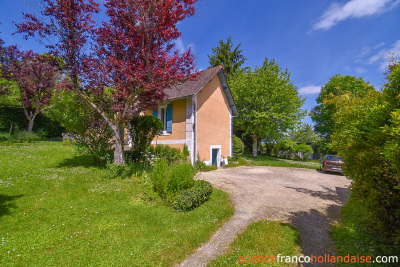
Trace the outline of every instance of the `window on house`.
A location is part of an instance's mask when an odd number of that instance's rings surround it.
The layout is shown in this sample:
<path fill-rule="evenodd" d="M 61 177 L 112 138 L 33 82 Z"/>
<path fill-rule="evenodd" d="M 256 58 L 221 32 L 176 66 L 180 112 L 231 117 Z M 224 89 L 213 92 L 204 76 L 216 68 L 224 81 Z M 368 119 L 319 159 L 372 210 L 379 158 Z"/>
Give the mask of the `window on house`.
<path fill-rule="evenodd" d="M 164 134 L 171 133 L 172 131 L 172 104 L 168 104 L 168 105 L 159 107 L 154 109 L 153 112 L 153 116 L 158 117 L 162 122 L 164 126 L 163 132 Z"/>
<path fill-rule="evenodd" d="M 167 107 L 165 106 L 159 108 L 160 112 L 160 117 L 159 117 L 162 122 L 164 126 L 164 131 L 167 131 Z"/>

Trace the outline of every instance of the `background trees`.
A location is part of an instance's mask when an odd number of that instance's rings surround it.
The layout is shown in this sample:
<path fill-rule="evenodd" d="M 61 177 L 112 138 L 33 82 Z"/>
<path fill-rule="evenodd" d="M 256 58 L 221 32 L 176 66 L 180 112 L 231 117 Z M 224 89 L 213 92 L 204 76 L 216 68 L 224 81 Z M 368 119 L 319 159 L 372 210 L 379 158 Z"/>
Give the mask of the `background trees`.
<path fill-rule="evenodd" d="M 289 137 L 292 141 L 304 143 L 315 142 L 319 140 L 319 138 L 315 133 L 313 129 L 313 126 L 307 123 L 302 123 L 288 133 Z"/>
<path fill-rule="evenodd" d="M 18 50 L 16 46 L 10 46 L 4 49 L 4 53 L 0 68 L 1 76 L 6 79 L 8 84 L 6 86 L 8 92 L 13 85 L 12 82 L 14 82 L 19 92 L 19 99 L 23 108 L 24 114 L 28 121 L 28 132 L 32 132 L 33 127 L 36 116 L 50 107 L 50 102 L 57 83 L 60 78 L 60 62 L 54 57 L 46 54 L 40 55 L 32 51 L 22 52 Z"/>
<path fill-rule="evenodd" d="M 251 136 L 253 142 L 252 151 L 252 156 L 257 157 L 257 146 L 258 142 L 261 138 L 278 139 L 287 131 L 295 126 L 304 115 L 301 107 L 304 101 L 298 94 L 297 90 L 290 79 L 290 74 L 287 70 L 283 72 L 276 61 L 265 58 L 263 66 L 254 68 L 254 72 L 250 69 L 238 71 L 230 77 L 230 85 L 240 115 L 234 119 L 234 124 L 237 129 L 243 130 L 245 135 Z"/>
<path fill-rule="evenodd" d="M 147 108 L 155 105 L 164 99 L 163 89 L 185 78 L 193 68 L 193 57 L 190 50 L 181 54 L 172 50 L 174 46 L 173 41 L 179 37 L 180 33 L 176 27 L 177 23 L 185 18 L 194 14 L 194 4 L 197 0 L 185 0 L 163 1 L 151 0 L 129 1 L 106 0 L 105 4 L 108 21 L 102 23 L 101 28 L 95 29 L 95 24 L 92 18 L 93 14 L 99 12 L 99 4 L 92 0 L 46 0 L 40 18 L 30 14 L 24 14 L 25 22 L 17 25 L 19 32 L 25 33 L 25 37 L 37 36 L 44 42 L 54 36 L 56 43 L 45 43 L 50 53 L 60 56 L 64 60 L 66 73 L 71 82 L 69 88 L 76 92 L 85 102 L 89 106 L 96 111 L 111 129 L 114 143 L 114 162 L 123 165 L 125 162 L 122 144 L 123 130 L 127 123 L 129 118 Z M 89 56 L 84 48 L 90 39 L 96 43 L 92 48 L 93 53 Z"/>
<path fill-rule="evenodd" d="M 336 113 L 337 108 L 334 102 L 329 101 L 330 98 L 346 94 L 360 96 L 366 95 L 371 90 L 375 89 L 361 78 L 357 78 L 353 76 L 345 75 L 347 76 L 335 75 L 323 86 L 319 95 L 316 100 L 318 105 L 313 108 L 311 112 L 311 117 L 315 124 L 314 127 L 315 131 L 320 134 L 326 144 L 321 144 L 321 147 L 327 148 L 326 143 L 330 143 L 330 137 L 332 134 L 335 123 L 332 116 Z M 329 151 L 323 151 L 321 152 L 329 153 Z"/>
<path fill-rule="evenodd" d="M 240 43 L 232 50 L 233 44 L 230 36 L 225 43 L 222 38 L 219 42 L 219 46 L 212 48 L 213 55 L 208 55 L 209 59 L 209 62 L 212 67 L 222 65 L 224 72 L 227 77 L 239 70 L 241 66 L 246 60 L 245 56 L 242 55 L 242 49 L 239 49 Z"/>

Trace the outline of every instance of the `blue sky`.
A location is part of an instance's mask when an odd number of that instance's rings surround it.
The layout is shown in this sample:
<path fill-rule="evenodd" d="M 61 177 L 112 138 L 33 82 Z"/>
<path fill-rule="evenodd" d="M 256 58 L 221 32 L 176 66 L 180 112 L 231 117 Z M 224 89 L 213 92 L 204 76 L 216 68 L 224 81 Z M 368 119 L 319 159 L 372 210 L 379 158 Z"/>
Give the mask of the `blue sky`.
<path fill-rule="evenodd" d="M 247 60 L 243 66 L 261 66 L 265 58 L 275 58 L 282 68 L 287 68 L 291 73 L 291 78 L 301 94 L 307 98 L 304 108 L 309 110 L 316 105 L 315 99 L 318 95 L 320 89 L 334 74 L 352 75 L 363 78 L 378 89 L 382 87 L 386 62 L 390 52 L 400 54 L 400 0 L 341 0 L 333 1 L 309 0 L 305 1 L 293 0 L 274 1 L 270 0 L 201 0 L 196 5 L 198 14 L 178 24 L 183 36 L 176 43 L 180 49 L 186 49 L 191 46 L 196 57 L 196 68 L 205 69 L 209 65 L 207 55 L 211 54 L 212 48 L 218 45 L 218 41 L 231 36 L 235 45 L 240 43 Z M 16 30 L 11 21 L 20 22 L 22 18 L 21 11 L 31 12 L 30 8 L 21 0 L 0 0 L 0 35 L 7 44 L 17 44 L 23 49 L 32 49 L 39 52 L 44 50 L 33 40 L 25 41 L 18 35 L 10 35 Z M 306 117 L 305 121 L 311 123 L 310 119 Z"/>

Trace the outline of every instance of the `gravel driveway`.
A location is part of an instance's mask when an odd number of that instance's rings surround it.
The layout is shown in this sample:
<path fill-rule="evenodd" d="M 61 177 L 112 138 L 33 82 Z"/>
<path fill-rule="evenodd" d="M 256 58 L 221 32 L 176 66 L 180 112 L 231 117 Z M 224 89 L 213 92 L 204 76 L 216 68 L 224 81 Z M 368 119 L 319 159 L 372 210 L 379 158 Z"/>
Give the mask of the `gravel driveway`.
<path fill-rule="evenodd" d="M 204 244 L 194 253 L 185 260 L 180 266 L 206 266 L 213 258 L 224 253 L 236 236 L 245 230 L 250 223 L 263 219 L 270 220 L 277 220 L 292 224 L 300 231 L 302 252 L 305 255 L 322 255 L 326 253 L 333 255 L 333 244 L 329 236 L 329 231 L 331 224 L 339 219 L 341 206 L 348 198 L 347 189 L 351 182 L 343 175 L 325 174 L 315 170 L 294 168 L 272 167 L 260 167 L 252 166 L 224 169 L 200 174 L 198 178 L 209 181 L 216 187 L 229 193 L 235 209 L 235 215 L 215 233 L 209 242 Z"/>

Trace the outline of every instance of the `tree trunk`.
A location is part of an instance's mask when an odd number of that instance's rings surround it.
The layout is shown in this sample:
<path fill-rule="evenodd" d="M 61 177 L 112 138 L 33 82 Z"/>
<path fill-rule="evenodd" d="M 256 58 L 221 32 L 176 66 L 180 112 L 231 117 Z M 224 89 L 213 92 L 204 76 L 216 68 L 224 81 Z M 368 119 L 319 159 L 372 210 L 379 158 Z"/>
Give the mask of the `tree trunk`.
<path fill-rule="evenodd" d="M 28 117 L 27 115 L 27 117 L 29 122 L 28 123 L 28 132 L 32 132 L 33 128 L 34 122 L 35 119 L 37 114 L 36 113 L 34 114 L 33 115 L 31 111 Z"/>
<path fill-rule="evenodd" d="M 125 161 L 123 144 L 122 141 L 121 136 L 123 136 L 123 126 L 114 124 L 110 126 L 113 132 L 114 144 L 114 163 L 118 165 L 125 165 Z M 122 134 L 121 132 L 122 130 Z"/>
<path fill-rule="evenodd" d="M 253 135 L 253 142 L 252 151 L 252 155 L 253 157 L 257 157 L 257 149 L 258 139 L 256 135 Z"/>

